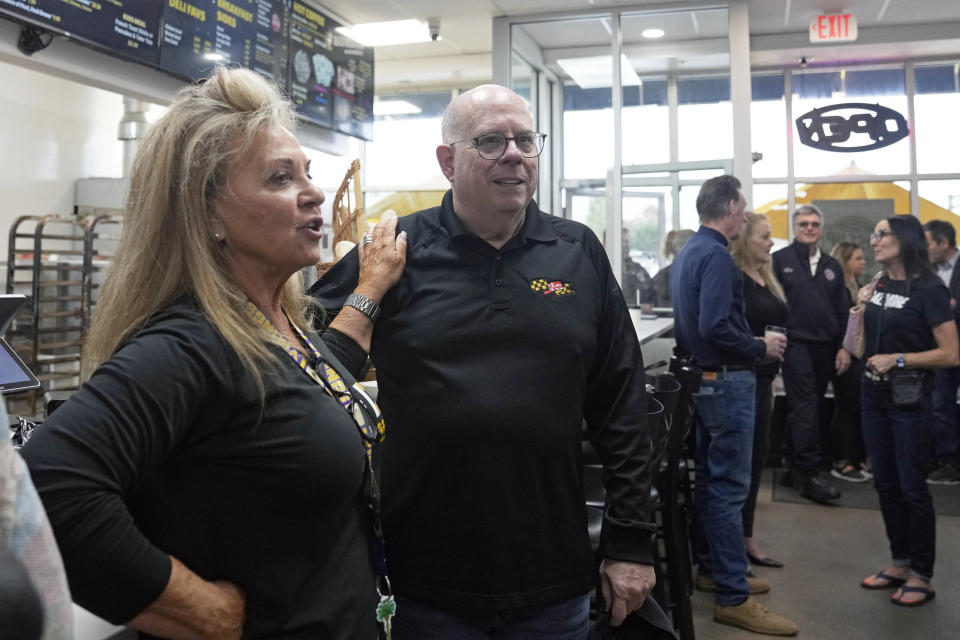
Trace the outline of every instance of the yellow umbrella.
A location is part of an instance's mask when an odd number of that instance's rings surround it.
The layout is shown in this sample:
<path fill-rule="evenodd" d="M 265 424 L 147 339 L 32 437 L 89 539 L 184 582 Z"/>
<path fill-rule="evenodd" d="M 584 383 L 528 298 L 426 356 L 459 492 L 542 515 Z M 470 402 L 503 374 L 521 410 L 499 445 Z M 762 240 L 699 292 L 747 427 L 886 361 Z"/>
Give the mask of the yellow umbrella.
<path fill-rule="evenodd" d="M 816 200 L 854 200 L 877 199 L 893 200 L 895 213 L 901 215 L 910 214 L 910 191 L 890 182 L 867 182 L 847 183 L 836 183 L 806 184 L 798 187 L 796 194 L 796 205 L 809 204 Z M 777 199 L 756 208 L 755 212 L 766 214 L 769 218 L 773 237 L 785 239 L 789 237 L 789 217 L 791 212 L 787 211 L 787 199 Z M 948 221 L 960 232 L 960 216 L 923 198 L 920 198 L 920 219 L 922 224 L 935 219 Z M 852 165 L 837 175 L 863 175 L 867 177 L 871 175 Z"/>

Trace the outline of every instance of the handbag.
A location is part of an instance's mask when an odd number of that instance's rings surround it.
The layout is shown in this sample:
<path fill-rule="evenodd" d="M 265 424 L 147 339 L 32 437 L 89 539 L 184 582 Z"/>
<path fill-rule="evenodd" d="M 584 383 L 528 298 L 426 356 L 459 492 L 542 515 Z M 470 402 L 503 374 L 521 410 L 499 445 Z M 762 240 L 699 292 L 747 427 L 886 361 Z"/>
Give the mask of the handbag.
<path fill-rule="evenodd" d="M 920 404 L 924 396 L 926 371 L 918 369 L 911 369 L 893 368 L 888 373 L 893 404 L 899 407 L 914 407 Z"/>
<path fill-rule="evenodd" d="M 848 320 L 845 333 L 842 344 L 843 348 L 856 358 L 862 358 L 864 349 L 863 307 L 860 304 L 850 308 L 848 315 Z"/>

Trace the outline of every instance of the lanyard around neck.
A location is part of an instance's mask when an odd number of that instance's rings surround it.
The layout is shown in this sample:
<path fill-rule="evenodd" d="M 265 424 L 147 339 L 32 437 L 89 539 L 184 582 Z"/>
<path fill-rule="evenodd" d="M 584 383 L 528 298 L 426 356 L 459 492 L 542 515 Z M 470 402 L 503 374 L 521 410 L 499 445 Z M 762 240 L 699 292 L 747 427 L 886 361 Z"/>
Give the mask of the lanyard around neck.
<path fill-rule="evenodd" d="M 385 424 L 378 406 L 358 383 L 348 386 L 342 376 L 313 344 L 298 326 L 287 318 L 289 323 L 304 346 L 309 350 L 312 360 L 290 343 L 268 317 L 252 302 L 248 302 L 247 311 L 256 323 L 266 329 L 271 336 L 279 341 L 288 355 L 306 375 L 319 385 L 347 411 L 357 426 L 368 457 L 372 455 L 372 446 L 374 442 L 383 440 L 385 433 Z"/>

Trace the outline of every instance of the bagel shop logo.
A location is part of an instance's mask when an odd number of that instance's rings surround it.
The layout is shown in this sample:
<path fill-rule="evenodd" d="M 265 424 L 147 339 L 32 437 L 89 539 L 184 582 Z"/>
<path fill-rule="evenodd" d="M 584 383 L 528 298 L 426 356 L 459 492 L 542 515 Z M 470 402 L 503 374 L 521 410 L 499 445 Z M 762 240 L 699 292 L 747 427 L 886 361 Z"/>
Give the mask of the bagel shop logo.
<path fill-rule="evenodd" d="M 796 119 L 796 123 L 800 140 L 803 144 L 817 149 L 835 152 L 854 152 L 871 150 L 889 146 L 905 138 L 909 133 L 906 119 L 898 112 L 878 104 L 856 103 L 843 103 L 814 109 Z"/>

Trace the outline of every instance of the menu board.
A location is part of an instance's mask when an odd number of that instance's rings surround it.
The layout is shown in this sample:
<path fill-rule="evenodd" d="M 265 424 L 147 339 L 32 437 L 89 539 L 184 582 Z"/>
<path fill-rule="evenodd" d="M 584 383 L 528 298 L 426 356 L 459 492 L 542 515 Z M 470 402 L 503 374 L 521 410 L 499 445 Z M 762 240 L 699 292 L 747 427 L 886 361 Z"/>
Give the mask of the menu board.
<path fill-rule="evenodd" d="M 285 79 L 288 11 L 284 0 L 168 0 L 164 16 L 163 29 L 160 40 L 160 69 L 189 80 L 207 77 L 216 65 L 233 64 L 253 69 L 283 85 Z"/>
<path fill-rule="evenodd" d="M 313 122 L 367 140 L 372 139 L 373 67 L 373 51 L 336 32 L 341 25 L 299 0 L 293 0 L 290 27 L 290 48 L 291 56 L 288 85 L 291 98 L 305 118 Z"/>
<path fill-rule="evenodd" d="M 333 39 L 333 57 L 337 71 L 336 84 L 332 91 L 334 96 L 334 128 L 346 134 L 368 140 L 372 140 L 373 118 L 374 80 L 373 74 L 374 68 L 373 49 L 363 47 L 341 34 L 335 33 Z"/>
<path fill-rule="evenodd" d="M 122 57 L 139 61 L 191 82 L 208 76 L 216 65 L 241 66 L 255 70 L 288 91 L 299 112 L 307 121 L 371 141 L 373 124 L 374 70 L 374 51 L 335 31 L 340 25 L 305 0 L 0 0 L 0 14 L 76 39 Z"/>
<path fill-rule="evenodd" d="M 163 10 L 163 3 L 149 0 L 0 0 L 0 11 L 89 43 L 118 55 L 155 66 L 158 58 L 157 35 Z"/>

